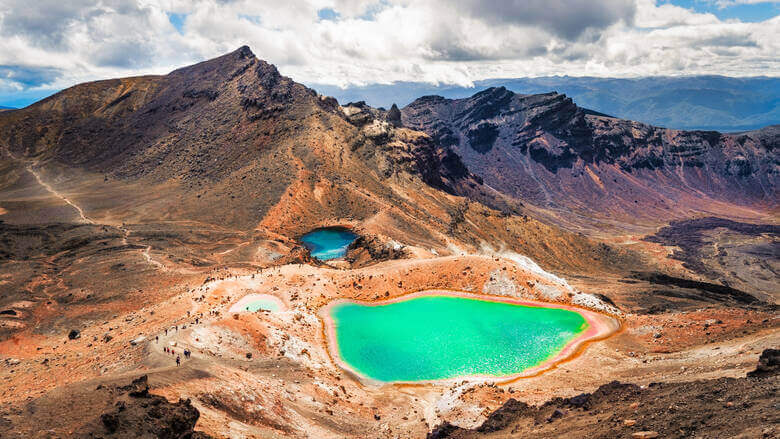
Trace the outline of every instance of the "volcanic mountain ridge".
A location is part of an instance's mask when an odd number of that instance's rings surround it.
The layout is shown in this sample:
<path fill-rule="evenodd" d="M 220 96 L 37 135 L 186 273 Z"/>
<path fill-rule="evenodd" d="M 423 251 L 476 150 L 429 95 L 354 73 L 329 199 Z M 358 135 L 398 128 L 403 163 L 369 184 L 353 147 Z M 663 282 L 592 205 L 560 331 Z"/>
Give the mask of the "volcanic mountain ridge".
<path fill-rule="evenodd" d="M 483 178 L 486 184 L 504 194 L 535 207 L 550 220 L 569 228 L 597 234 L 605 229 L 620 228 L 619 223 L 646 226 L 651 230 L 663 219 L 688 217 L 696 213 L 735 213 L 750 216 L 751 207 L 777 209 L 777 181 L 780 174 L 780 162 L 775 151 L 780 141 L 780 125 L 740 134 L 723 134 L 716 132 L 670 130 L 601 115 L 579 107 L 568 97 L 554 92 L 536 95 L 518 95 L 502 87 L 486 89 L 468 98 L 452 100 L 432 95 L 420 98 L 401 110 L 404 126 L 424 131 L 457 153 L 471 171 Z"/>

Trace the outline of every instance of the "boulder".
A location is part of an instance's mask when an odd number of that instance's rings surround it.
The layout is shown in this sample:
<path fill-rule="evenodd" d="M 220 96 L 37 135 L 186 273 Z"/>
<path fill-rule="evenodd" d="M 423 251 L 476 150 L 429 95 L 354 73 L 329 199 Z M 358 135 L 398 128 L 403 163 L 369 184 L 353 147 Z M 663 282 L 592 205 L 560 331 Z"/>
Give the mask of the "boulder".
<path fill-rule="evenodd" d="M 146 337 L 142 335 L 130 341 L 130 344 L 133 346 L 137 345 L 145 341 L 146 339 Z"/>
<path fill-rule="evenodd" d="M 764 377 L 776 374 L 780 369 L 780 349 L 765 349 L 759 357 L 758 364 L 755 370 L 748 373 L 747 376 L 752 377 Z"/>

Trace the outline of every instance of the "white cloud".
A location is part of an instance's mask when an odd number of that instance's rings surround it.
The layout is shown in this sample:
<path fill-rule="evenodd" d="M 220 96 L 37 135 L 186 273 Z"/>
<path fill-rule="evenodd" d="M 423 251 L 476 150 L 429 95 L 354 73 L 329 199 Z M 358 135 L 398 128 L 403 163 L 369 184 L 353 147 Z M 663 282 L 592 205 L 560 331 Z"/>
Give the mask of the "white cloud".
<path fill-rule="evenodd" d="M 300 81 L 346 85 L 405 80 L 466 84 L 488 77 L 536 76 L 557 74 L 611 76 L 675 75 L 680 74 L 780 75 L 779 52 L 780 17 L 759 23 L 725 22 L 714 16 L 651 0 L 518 0 L 485 3 L 477 0 L 287 0 L 282 3 L 245 0 L 73 0 L 0 0 L 0 89 L 23 89 L 37 86 L 60 87 L 87 80 L 147 73 L 164 73 L 181 66 L 225 53 L 247 43 L 259 57 L 277 65 L 282 72 Z M 181 33 L 168 21 L 168 13 L 186 14 Z M 336 19 L 321 20 L 317 13 L 326 7 L 339 13 Z M 726 3 L 744 0 L 717 0 Z"/>

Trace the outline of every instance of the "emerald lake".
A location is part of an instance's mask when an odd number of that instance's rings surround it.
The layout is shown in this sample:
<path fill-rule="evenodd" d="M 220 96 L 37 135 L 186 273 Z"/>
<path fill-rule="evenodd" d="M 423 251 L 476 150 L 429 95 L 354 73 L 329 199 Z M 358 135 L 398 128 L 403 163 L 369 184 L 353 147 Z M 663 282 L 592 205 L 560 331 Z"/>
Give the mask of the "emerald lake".
<path fill-rule="evenodd" d="M 356 303 L 347 301 L 334 304 L 329 308 L 328 313 L 339 357 L 348 367 L 364 377 L 383 382 L 404 382 L 427 381 L 472 376 L 487 376 L 498 377 L 514 375 L 539 365 L 556 356 L 568 344 L 589 328 L 586 319 L 578 312 L 553 307 L 529 306 L 499 301 L 431 294 L 378 305 Z"/>

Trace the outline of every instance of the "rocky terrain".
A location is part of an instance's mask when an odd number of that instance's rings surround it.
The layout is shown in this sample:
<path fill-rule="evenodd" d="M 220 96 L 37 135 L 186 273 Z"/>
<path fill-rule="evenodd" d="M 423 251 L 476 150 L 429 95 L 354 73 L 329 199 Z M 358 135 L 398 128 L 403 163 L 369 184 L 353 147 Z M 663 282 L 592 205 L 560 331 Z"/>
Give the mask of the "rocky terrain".
<path fill-rule="evenodd" d="M 354 85 L 345 88 L 330 84 L 311 84 L 318 91 L 334 96 L 341 102 L 364 100 L 373 106 L 390 108 L 393 102 L 404 107 L 421 96 L 438 95 L 450 98 L 466 97 L 488 88 L 503 86 L 516 93 L 525 94 L 546 93 L 555 90 L 572 98 L 579 106 L 624 119 L 640 121 L 650 125 L 689 130 L 714 130 L 729 133 L 759 129 L 778 122 L 779 109 L 776 104 L 780 91 L 780 79 L 776 77 L 689 76 L 612 78 L 605 77 L 569 76 L 565 75 L 517 78 L 494 78 L 474 81 L 470 87 L 444 83 L 410 82 L 376 83 L 358 86 Z"/>
<path fill-rule="evenodd" d="M 742 223 L 720 218 L 706 217 L 689 220 L 677 221 L 661 229 L 655 234 L 645 240 L 677 248 L 672 257 L 683 262 L 683 266 L 694 272 L 717 280 L 722 285 L 742 288 L 770 301 L 776 300 L 777 290 L 777 277 L 780 270 L 778 259 L 780 252 L 780 227 L 774 224 L 762 224 Z"/>
<path fill-rule="evenodd" d="M 715 132 L 669 130 L 595 114 L 579 107 L 569 98 L 562 94 L 519 95 L 501 87 L 488 89 L 468 98 L 451 100 L 435 96 L 421 97 L 401 110 L 404 126 L 424 131 L 460 155 L 467 167 L 497 191 L 535 207 L 550 220 L 567 228 L 596 233 L 615 228 L 634 230 L 630 226 L 646 225 L 654 228 L 659 219 L 682 218 L 705 214 L 728 214 L 760 219 L 759 207 L 776 208 L 778 164 L 775 148 L 780 142 L 780 127 L 776 126 L 753 132 L 728 135 Z"/>
<path fill-rule="evenodd" d="M 691 389 L 673 383 L 709 380 L 765 401 L 771 379 L 742 379 L 764 350 L 778 345 L 777 282 L 776 127 L 740 135 L 670 131 L 588 113 L 560 94 L 521 96 L 496 88 L 459 101 L 425 96 L 406 108 L 375 109 L 361 102 L 341 103 L 293 81 L 243 47 L 229 54 L 160 76 L 117 79 L 77 85 L 29 107 L 0 114 L 0 437 L 125 437 L 131 430 L 141 437 L 423 437 L 442 424 L 435 434 L 469 434 L 507 404 L 536 404 L 574 397 L 616 380 L 642 386 L 662 381 L 646 398 L 679 398 Z M 602 312 L 620 329 L 540 374 L 513 382 L 474 380 L 418 386 L 375 385 L 343 371 L 329 356 L 319 311 L 333 299 L 382 300 L 428 289 L 448 289 L 572 305 Z M 342 260 L 314 260 L 298 239 L 312 228 L 345 226 L 359 235 Z M 231 305 L 249 293 L 272 294 L 285 308 L 281 312 L 230 313 Z M 778 424 L 765 402 L 748 407 L 736 403 L 731 409 L 765 429 Z M 607 405 L 615 395 L 645 395 L 634 387 L 614 385 L 593 403 Z M 728 425 L 709 423 L 709 428 L 732 435 Z"/>
<path fill-rule="evenodd" d="M 645 386 L 612 382 L 601 386 L 592 393 L 585 393 L 569 398 L 557 398 L 535 407 L 510 398 L 499 410 L 492 413 L 482 425 L 472 431 L 447 424 L 437 427 L 427 437 L 431 439 L 488 437 L 493 438 L 526 437 L 551 438 L 566 436 L 597 438 L 629 437 L 639 439 L 701 437 L 744 437 L 767 438 L 777 436 L 780 417 L 774 408 L 778 385 L 779 351 L 768 349 L 762 353 L 757 368 L 745 377 L 674 383 L 655 383 Z"/>
<path fill-rule="evenodd" d="M 210 439 L 208 435 L 193 430 L 199 416 L 198 410 L 187 399 L 172 403 L 166 399 L 149 393 L 148 377 L 143 375 L 124 385 L 103 383 L 99 384 L 91 383 L 76 387 L 70 386 L 29 401 L 23 409 L 10 409 L 2 420 L 17 427 L 6 437 L 17 438 L 48 437 L 64 425 L 72 429 L 69 433 L 78 438 L 111 438 Z M 36 423 L 24 422 L 23 417 L 35 417 Z"/>

